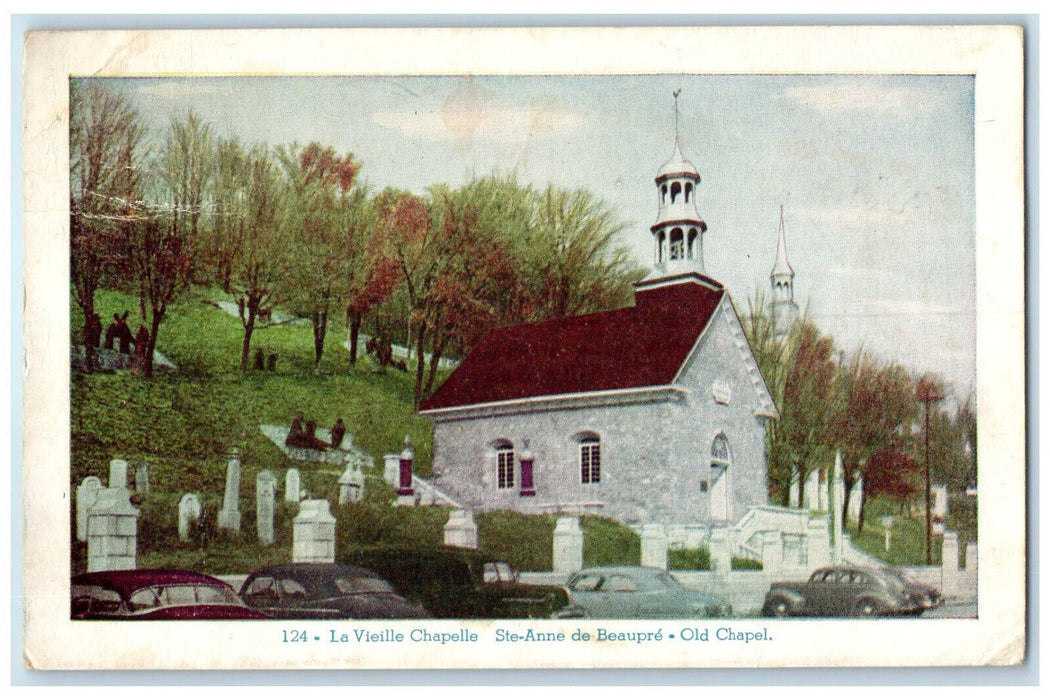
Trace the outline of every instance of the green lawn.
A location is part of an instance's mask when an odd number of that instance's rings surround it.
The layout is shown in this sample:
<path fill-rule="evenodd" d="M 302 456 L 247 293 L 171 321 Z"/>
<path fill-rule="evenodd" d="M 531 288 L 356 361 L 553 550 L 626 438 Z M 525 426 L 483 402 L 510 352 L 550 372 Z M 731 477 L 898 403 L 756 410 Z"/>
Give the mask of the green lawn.
<path fill-rule="evenodd" d="M 346 333 L 340 318 L 330 325 L 323 362 L 314 370 L 311 326 L 285 324 L 256 330 L 252 346 L 278 355 L 276 372 L 240 371 L 239 364 L 243 331 L 239 320 L 208 302 L 226 298 L 218 291 L 194 290 L 172 306 L 160 329 L 157 346 L 178 368 L 177 373 L 158 373 L 150 380 L 126 374 L 72 374 L 71 488 L 91 474 L 107 480 L 109 460 L 118 455 L 135 463 L 148 461 L 151 492 L 135 496 L 142 513 L 139 526 L 140 567 L 179 566 L 215 573 L 243 573 L 263 564 L 290 560 L 294 505 L 282 502 L 284 470 L 295 465 L 301 472 L 302 486 L 313 496 L 338 502 L 338 466 L 292 462 L 258 430 L 260 424 L 288 424 L 298 412 L 326 427 L 342 416 L 356 445 L 375 457 L 376 467 L 368 473 L 365 502 L 332 508 L 337 519 L 337 547 L 377 544 L 440 544 L 449 508 L 393 508 L 394 490 L 382 481 L 382 454 L 401 450 L 405 434 L 410 435 L 415 453 L 415 472 L 423 477 L 431 474 L 432 428 L 429 420 L 412 411 L 413 375 L 395 370 L 380 371 L 360 348 L 357 366 L 351 370 L 342 342 Z M 523 570 L 549 570 L 555 517 L 499 512 L 477 514 L 480 545 Z M 583 518 L 586 563 L 638 563 L 638 537 L 627 527 L 602 518 Z M 241 533 L 217 532 L 214 526 L 224 491 L 227 451 L 234 446 L 241 450 Z M 255 477 L 264 468 L 278 476 L 278 503 L 274 544 L 265 548 L 255 540 Z M 191 543 L 180 542 L 177 535 L 177 503 L 188 492 L 198 493 L 204 510 L 201 524 Z M 96 296 L 96 308 L 106 324 L 114 312 L 137 309 L 137 301 L 125 294 L 105 290 Z M 86 546 L 73 540 L 73 571 L 84 570 Z M 77 339 L 83 318 L 74 307 L 72 338 Z M 140 321 L 133 317 L 128 321 L 134 331 Z"/>
<path fill-rule="evenodd" d="M 925 526 L 925 516 L 912 517 L 906 512 L 902 513 L 900 506 L 896 501 L 876 498 L 869 501 L 865 508 L 865 526 L 861 535 L 857 534 L 855 524 L 849 528 L 853 543 L 862 549 L 894 565 L 917 565 L 926 563 Z M 949 501 L 949 514 L 945 523 L 946 530 L 958 532 L 960 549 L 964 554 L 966 542 L 977 541 L 976 499 L 961 494 L 957 497 L 953 494 Z M 885 548 L 885 537 L 881 522 L 883 515 L 893 515 L 889 553 Z M 933 535 L 931 542 L 932 562 L 940 565 L 942 537 Z"/>

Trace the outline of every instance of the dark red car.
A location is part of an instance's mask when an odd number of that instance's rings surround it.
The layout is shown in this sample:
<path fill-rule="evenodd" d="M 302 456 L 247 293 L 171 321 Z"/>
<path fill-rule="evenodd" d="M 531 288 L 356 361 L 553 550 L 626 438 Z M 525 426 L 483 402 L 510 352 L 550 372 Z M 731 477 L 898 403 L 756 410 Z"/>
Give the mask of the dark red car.
<path fill-rule="evenodd" d="M 166 569 L 138 569 L 91 572 L 77 575 L 71 578 L 71 619 L 148 620 L 267 619 L 266 615 L 246 607 L 230 585 L 217 578 L 188 570 Z"/>

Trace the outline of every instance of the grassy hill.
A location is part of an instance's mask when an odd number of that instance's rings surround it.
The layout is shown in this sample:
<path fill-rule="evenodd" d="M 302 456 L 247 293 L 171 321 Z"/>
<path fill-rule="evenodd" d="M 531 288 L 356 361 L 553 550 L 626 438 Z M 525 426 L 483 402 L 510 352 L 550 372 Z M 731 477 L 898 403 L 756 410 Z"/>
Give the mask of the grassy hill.
<path fill-rule="evenodd" d="M 337 503 L 339 467 L 292 462 L 258 430 L 260 424 L 289 424 L 297 412 L 325 427 L 342 417 L 356 445 L 376 458 L 376 469 L 368 474 L 365 503 L 336 508 L 338 545 L 440 543 L 448 508 L 392 508 L 393 491 L 381 478 L 382 454 L 401 450 L 405 434 L 412 438 L 417 474 L 429 476 L 432 462 L 432 431 L 430 421 L 412 411 L 413 376 L 396 370 L 381 371 L 361 350 L 355 369 L 349 366 L 342 319 L 332 319 L 321 366 L 314 370 L 311 326 L 288 324 L 256 329 L 252 348 L 278 354 L 276 372 L 240 371 L 239 364 L 243 330 L 239 320 L 216 307 L 212 301 L 229 299 L 216 290 L 193 290 L 171 307 L 160 329 L 157 346 L 179 369 L 173 373 L 158 372 L 150 381 L 127 373 L 95 374 L 73 373 L 71 387 L 72 489 L 90 474 L 107 480 L 109 460 L 118 455 L 134 463 L 148 461 L 151 491 L 136 495 L 141 512 L 139 531 L 139 566 L 184 566 L 212 573 L 246 572 L 262 564 L 290 560 L 292 524 L 297 507 L 282 500 L 284 470 L 295 465 L 300 471 L 304 490 Z M 480 547 L 502 555 L 521 570 L 549 569 L 554 517 L 489 512 L 478 516 Z M 603 518 L 584 518 L 586 563 L 638 563 L 638 536 L 624 526 Z M 265 468 L 279 479 L 274 545 L 263 547 L 254 540 L 254 477 Z M 234 446 L 241 450 L 241 533 L 216 532 L 215 521 L 223 498 L 227 451 Z M 177 537 L 177 504 L 183 493 L 198 493 L 205 511 L 192 542 L 182 544 Z M 106 324 L 114 312 L 137 309 L 137 300 L 120 292 L 104 291 L 96 296 L 96 308 Z M 84 570 L 87 547 L 73 539 L 73 571 Z M 76 342 L 84 319 L 73 307 L 71 341 Z M 131 317 L 128 324 L 137 329 L 138 319 Z"/>

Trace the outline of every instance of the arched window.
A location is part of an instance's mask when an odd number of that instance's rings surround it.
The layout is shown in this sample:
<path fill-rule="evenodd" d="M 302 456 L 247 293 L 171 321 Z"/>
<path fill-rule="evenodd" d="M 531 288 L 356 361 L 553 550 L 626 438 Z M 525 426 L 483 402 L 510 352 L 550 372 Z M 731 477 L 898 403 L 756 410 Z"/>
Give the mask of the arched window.
<path fill-rule="evenodd" d="M 671 231 L 670 242 L 670 260 L 677 260 L 685 258 L 684 257 L 683 233 L 681 228 L 676 228 Z"/>
<path fill-rule="evenodd" d="M 661 203 L 665 203 L 668 191 L 666 184 L 662 184 L 660 189 L 661 195 Z"/>
<path fill-rule="evenodd" d="M 727 468 L 730 464 L 731 459 L 730 456 L 728 441 L 724 433 L 720 433 L 713 439 L 711 450 L 711 468 Z"/>
<path fill-rule="evenodd" d="M 665 255 L 664 248 L 665 248 L 666 234 L 662 229 L 658 235 L 658 262 L 663 264 Z"/>
<path fill-rule="evenodd" d="M 497 441 L 493 446 L 496 454 L 496 480 L 498 489 L 509 489 L 514 487 L 515 480 L 514 475 L 514 447 L 512 443 L 506 440 Z"/>
<path fill-rule="evenodd" d="M 579 434 L 576 439 L 578 447 L 580 475 L 581 483 L 586 484 L 595 484 L 601 481 L 601 456 L 600 437 L 594 433 L 588 432 Z"/>
<path fill-rule="evenodd" d="M 686 183 L 685 188 L 685 202 L 688 203 L 693 190 L 693 186 L 692 183 Z"/>
<path fill-rule="evenodd" d="M 688 235 L 688 241 L 687 250 L 689 259 L 695 259 L 695 244 L 698 234 L 696 228 L 690 228 Z"/>
<path fill-rule="evenodd" d="M 671 188 L 671 203 L 674 204 L 677 197 L 681 192 L 681 184 L 678 182 L 673 182 Z"/>

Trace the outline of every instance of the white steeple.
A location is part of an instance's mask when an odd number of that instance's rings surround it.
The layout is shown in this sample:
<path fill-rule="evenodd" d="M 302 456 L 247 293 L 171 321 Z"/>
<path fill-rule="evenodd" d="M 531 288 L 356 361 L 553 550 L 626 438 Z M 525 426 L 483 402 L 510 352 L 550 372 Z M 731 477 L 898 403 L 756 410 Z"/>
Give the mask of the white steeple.
<path fill-rule="evenodd" d="M 680 91 L 675 91 L 675 137 L 672 155 L 659 170 L 655 178 L 658 198 L 658 214 L 656 223 L 650 228 L 653 239 L 653 271 L 638 284 L 644 285 L 692 273 L 705 275 L 702 248 L 702 237 L 707 228 L 706 223 L 701 219 L 696 206 L 696 191 L 701 179 L 696 167 L 683 156 L 679 143 L 677 99 Z"/>
<path fill-rule="evenodd" d="M 783 206 L 781 204 L 776 256 L 775 263 L 770 275 L 772 294 L 771 309 L 776 326 L 778 336 L 786 336 L 799 317 L 799 309 L 793 298 L 793 281 L 796 274 L 787 259 Z"/>

